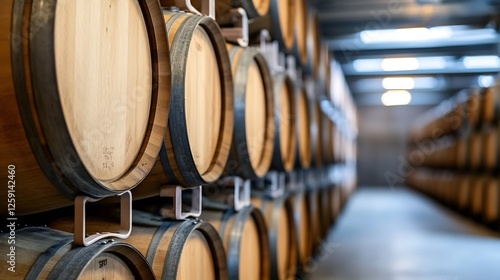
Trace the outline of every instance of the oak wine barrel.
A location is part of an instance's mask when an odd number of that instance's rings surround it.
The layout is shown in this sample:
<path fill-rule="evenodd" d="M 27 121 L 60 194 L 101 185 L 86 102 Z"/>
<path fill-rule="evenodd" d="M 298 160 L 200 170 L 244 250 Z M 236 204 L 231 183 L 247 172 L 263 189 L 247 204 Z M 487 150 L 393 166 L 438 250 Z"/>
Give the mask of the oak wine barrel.
<path fill-rule="evenodd" d="M 142 279 L 147 280 L 154 279 L 153 271 L 143 256 L 133 247 L 126 243 L 109 240 L 104 240 L 85 247 L 73 247 L 73 235 L 65 232 L 44 227 L 27 227 L 15 230 L 15 251 L 11 251 L 11 246 L 8 242 L 8 236 L 13 234 L 9 231 L 0 233 L 0 251 L 15 255 L 15 272 L 7 271 L 10 266 L 8 262 L 3 261 L 1 266 L 4 272 L 1 279 L 102 279 Z"/>
<path fill-rule="evenodd" d="M 483 169 L 488 172 L 494 171 L 498 171 L 500 168 L 500 122 L 496 127 L 488 124 L 484 125 L 481 133 L 483 138 L 482 141 L 483 148 L 482 151 L 483 153 L 481 158 Z"/>
<path fill-rule="evenodd" d="M 307 53 L 307 29 L 308 5 L 306 0 L 296 0 L 294 6 L 294 14 L 293 37 L 293 45 L 292 50 L 297 62 L 297 66 L 306 67 L 308 58 Z"/>
<path fill-rule="evenodd" d="M 131 235 L 125 240 L 144 255 L 151 266 L 157 279 L 201 280 L 210 279 L 219 280 L 228 279 L 226 258 L 222 241 L 217 232 L 209 223 L 197 220 L 188 220 L 182 221 L 166 220 L 146 212 L 134 211 L 133 216 L 134 225 Z M 119 230 L 111 219 L 101 218 L 90 220 L 85 227 L 88 232 L 111 232 Z M 73 224 L 71 219 L 60 218 L 51 222 L 48 226 L 65 231 L 73 231 Z"/>
<path fill-rule="evenodd" d="M 486 180 L 485 186 L 484 199 L 484 210 L 483 208 L 484 213 L 483 217 L 486 224 L 492 226 L 497 229 L 500 228 L 500 178 L 496 178 L 490 175 Z"/>
<path fill-rule="evenodd" d="M 483 89 L 483 92 L 481 108 L 482 112 L 481 119 L 483 123 L 493 123 L 496 121 L 500 120 L 500 78 L 497 78 L 496 86 L 494 85 L 490 87 Z"/>
<path fill-rule="evenodd" d="M 297 142 L 296 135 L 296 111 L 295 88 L 289 76 L 283 73 L 273 76 L 274 96 L 275 128 L 275 138 L 273 156 L 271 165 L 271 169 L 281 171 L 290 172 L 294 166 L 296 157 L 296 146 Z"/>
<path fill-rule="evenodd" d="M 223 242 L 226 253 L 228 265 L 229 279 L 238 279 L 242 280 L 253 279 L 258 280 L 262 279 L 266 280 L 270 279 L 270 262 L 269 239 L 264 217 L 260 210 L 252 206 L 248 206 L 237 212 L 230 208 L 223 210 L 210 210 L 206 208 L 202 211 L 201 219 L 207 221 L 216 228 Z"/>
<path fill-rule="evenodd" d="M 215 3 L 216 21 L 222 25 L 232 22 L 230 10 L 237 8 L 243 8 L 247 15 L 248 19 L 252 19 L 265 16 L 269 13 L 270 8 L 271 4 L 271 0 L 216 0 Z M 176 1 L 184 1 L 182 0 L 159 0 L 163 7 L 167 7 L 176 6 Z M 191 4 L 201 12 L 202 2 L 207 0 L 192 0 Z"/>
<path fill-rule="evenodd" d="M 296 230 L 293 209 L 293 200 L 291 196 L 285 195 L 275 199 L 262 195 L 258 194 L 252 198 L 252 204 L 263 212 L 268 230 L 271 258 L 271 279 L 291 279 L 295 277 L 298 257 Z"/>
<path fill-rule="evenodd" d="M 274 101 L 272 79 L 265 57 L 256 50 L 228 45 L 234 82 L 234 122 L 233 139 L 230 157 L 224 171 L 229 175 L 237 175 L 249 179 L 262 177 L 266 174 L 270 167 L 273 155 L 275 131 Z"/>
<path fill-rule="evenodd" d="M 280 46 L 281 50 L 287 53 L 291 51 L 294 41 L 294 28 L 295 16 L 296 12 L 295 10 L 296 0 L 271 0 L 270 9 L 271 24 L 271 29 L 273 34 L 273 38 L 277 40 Z"/>
<path fill-rule="evenodd" d="M 327 114 L 323 113 L 321 114 L 322 136 L 322 143 L 321 143 L 323 154 L 322 162 L 326 164 L 330 164 L 334 163 L 334 137 L 335 123 L 329 118 Z"/>
<path fill-rule="evenodd" d="M 219 28 L 215 21 L 208 17 L 176 12 L 164 11 L 164 17 L 168 33 L 172 66 L 172 79 L 171 102 L 168 125 L 161 149 L 159 158 L 150 174 L 139 187 L 135 189 L 134 198 L 141 198 L 158 195 L 160 186 L 170 184 L 180 184 L 184 186 L 195 186 L 213 182 L 219 178 L 223 172 L 229 153 L 233 130 L 233 85 L 229 58 L 224 41 Z"/>
<path fill-rule="evenodd" d="M 15 169 L 16 215 L 24 215 L 71 205 L 74 197 L 80 194 L 98 198 L 117 194 L 134 187 L 145 178 L 153 166 L 160 150 L 161 140 L 165 132 L 170 98 L 170 66 L 168 44 L 160 6 L 156 0 L 99 1 L 48 1 L 34 0 L 30 1 L 1 1 L 0 8 L 3 12 L 0 18 L 0 101 L 4 106 L 0 118 L 0 130 L 4 133 L 0 139 L 1 161 L 3 166 L 11 165 Z M 7 192 L 0 195 L 3 201 Z M 1 175 L 7 176 L 3 168 Z"/>
<path fill-rule="evenodd" d="M 306 43 L 307 57 L 307 63 L 305 69 L 307 73 L 311 74 L 314 79 L 318 79 L 318 72 L 320 61 L 321 46 L 320 41 L 320 37 L 319 24 L 316 11 L 309 11 L 307 19 Z"/>
<path fill-rule="evenodd" d="M 298 87 L 295 92 L 296 92 L 296 116 L 297 138 L 297 158 L 295 164 L 297 168 L 308 169 L 311 165 L 313 155 L 311 145 L 312 145 L 311 124 L 311 110 L 306 90 Z"/>
<path fill-rule="evenodd" d="M 312 244 L 313 234 L 311 224 L 311 215 L 309 205 L 310 201 L 308 199 L 305 192 L 301 192 L 293 194 L 294 213 L 294 217 L 295 221 L 297 238 L 298 248 L 299 255 L 298 260 L 299 265 L 303 267 L 307 266 L 310 259 L 312 255 L 312 250 L 313 246 Z"/>

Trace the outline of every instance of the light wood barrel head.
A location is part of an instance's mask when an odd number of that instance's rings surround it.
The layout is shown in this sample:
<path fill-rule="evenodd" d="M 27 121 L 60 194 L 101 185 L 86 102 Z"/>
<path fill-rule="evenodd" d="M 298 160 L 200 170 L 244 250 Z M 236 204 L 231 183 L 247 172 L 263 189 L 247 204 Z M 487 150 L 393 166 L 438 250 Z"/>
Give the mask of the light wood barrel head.
<path fill-rule="evenodd" d="M 185 103 L 186 109 L 186 118 L 189 141 L 191 152 L 198 170 L 202 175 L 209 171 L 209 170 L 216 152 L 221 124 L 222 107 L 221 109 L 222 95 L 219 68 L 217 62 L 215 50 L 208 34 L 201 26 L 197 26 L 192 37 L 187 58 L 186 65 Z"/>
<path fill-rule="evenodd" d="M 246 0 L 248 1 L 243 0 L 242 2 L 251 2 L 253 5 L 259 16 L 263 16 L 267 14 L 269 10 L 271 0 L 250 0 L 252 1 Z"/>
<path fill-rule="evenodd" d="M 309 168 L 312 160 L 311 141 L 311 132 L 310 127 L 311 123 L 310 116 L 310 110 L 306 93 L 303 89 L 298 91 L 297 96 L 297 121 L 298 151 L 299 161 L 296 162 L 303 168 Z"/>
<path fill-rule="evenodd" d="M 500 179 L 491 177 L 489 177 L 486 183 L 485 190 L 484 199 L 485 197 L 484 216 L 486 223 L 492 223 L 499 222 L 500 214 Z"/>
<path fill-rule="evenodd" d="M 246 140 L 250 159 L 253 169 L 258 170 L 263 154 L 265 142 L 267 122 L 266 101 L 266 91 L 262 75 L 256 62 L 255 61 L 251 61 L 248 67 L 245 102 L 246 103 L 245 114 Z"/>
<path fill-rule="evenodd" d="M 260 239 L 260 235 L 257 228 L 256 224 L 253 219 L 248 219 L 245 223 L 242 234 L 241 241 L 239 266 L 240 268 L 239 275 L 239 279 L 244 280 L 257 280 L 261 279 L 262 268 L 261 267 L 261 256 L 264 252 L 261 252 Z"/>
<path fill-rule="evenodd" d="M 295 0 L 272 0 L 271 3 L 271 16 L 273 36 L 276 38 L 279 43 L 282 50 L 288 53 L 292 49 L 294 41 L 294 28 L 295 20 L 294 20 L 296 11 L 295 10 Z"/>
<path fill-rule="evenodd" d="M 197 231 L 193 231 L 189 237 L 183 249 L 177 273 L 177 279 L 194 280 L 213 280 L 217 279 L 217 274 L 214 270 L 215 266 L 209 243 L 204 235 Z M 192 268 L 196 265 L 196 269 Z"/>
<path fill-rule="evenodd" d="M 289 219 L 289 215 L 288 210 L 283 206 L 279 211 L 279 212 L 278 231 L 277 235 L 278 237 L 276 241 L 277 243 L 277 267 L 279 279 L 287 279 L 291 275 L 291 270 L 293 270 L 294 266 L 290 259 L 292 252 L 291 244 L 290 231 L 293 230 L 293 221 Z"/>
<path fill-rule="evenodd" d="M 135 275 L 131 272 L 129 265 L 125 263 L 125 261 L 121 259 L 117 256 L 113 254 L 107 253 L 103 253 L 91 260 L 82 272 L 78 278 L 80 280 L 107 279 L 117 279 L 132 280 L 136 279 Z"/>
<path fill-rule="evenodd" d="M 295 0 L 294 11 L 295 14 L 294 19 L 294 40 L 293 51 L 299 65 L 305 67 L 307 63 L 307 28 L 308 6 L 306 0 Z"/>
<path fill-rule="evenodd" d="M 89 173 L 98 180 L 103 181 L 113 180 L 121 176 L 129 169 L 139 152 L 147 127 L 151 102 L 152 78 L 152 65 L 147 29 L 141 9 L 137 1 L 133 0 L 123 1 L 107 1 L 93 0 L 83 1 L 58 1 L 55 17 L 55 43 L 54 47 L 58 88 L 60 93 L 62 106 L 68 129 L 76 149 Z"/>

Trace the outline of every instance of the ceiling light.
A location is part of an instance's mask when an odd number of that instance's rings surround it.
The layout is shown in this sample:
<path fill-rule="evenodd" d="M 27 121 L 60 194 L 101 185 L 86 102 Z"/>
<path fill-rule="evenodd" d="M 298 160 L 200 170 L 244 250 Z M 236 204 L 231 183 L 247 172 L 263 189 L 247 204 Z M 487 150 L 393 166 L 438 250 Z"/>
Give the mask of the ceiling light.
<path fill-rule="evenodd" d="M 384 93 L 381 98 L 382 103 L 386 106 L 392 106 L 405 105 L 409 104 L 411 100 L 411 93 L 405 90 L 391 90 Z"/>
<path fill-rule="evenodd" d="M 414 79 L 410 77 L 392 77 L 390 78 L 384 78 L 382 82 L 383 87 L 386 89 L 413 89 L 415 85 Z"/>
<path fill-rule="evenodd" d="M 491 68 L 500 68 L 500 59 L 498 56 L 492 55 L 490 56 L 467 56 L 463 57 L 463 64 L 465 68 L 470 69 Z"/>
<path fill-rule="evenodd" d="M 492 86 L 494 83 L 494 77 L 492 76 L 486 75 L 482 75 L 478 77 L 478 85 L 485 88 L 488 87 Z"/>
<path fill-rule="evenodd" d="M 417 70 L 419 67 L 419 60 L 416 60 L 418 59 L 413 57 L 409 57 L 407 58 L 389 58 L 383 59 L 382 64 L 382 69 L 385 71 L 400 71 Z"/>

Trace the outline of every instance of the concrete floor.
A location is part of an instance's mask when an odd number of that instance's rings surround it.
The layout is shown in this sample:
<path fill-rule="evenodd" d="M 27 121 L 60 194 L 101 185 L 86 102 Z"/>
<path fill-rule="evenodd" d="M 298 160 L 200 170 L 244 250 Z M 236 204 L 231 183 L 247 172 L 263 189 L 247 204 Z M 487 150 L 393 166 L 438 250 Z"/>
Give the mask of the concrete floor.
<path fill-rule="evenodd" d="M 366 188 L 358 190 L 349 202 L 342 216 L 323 245 L 322 253 L 317 256 L 318 263 L 309 267 L 310 279 L 317 280 L 329 279 L 344 280 L 488 280 L 500 280 L 500 235 L 468 220 L 449 210 L 438 205 L 424 196 L 404 188 L 391 189 L 387 188 Z"/>

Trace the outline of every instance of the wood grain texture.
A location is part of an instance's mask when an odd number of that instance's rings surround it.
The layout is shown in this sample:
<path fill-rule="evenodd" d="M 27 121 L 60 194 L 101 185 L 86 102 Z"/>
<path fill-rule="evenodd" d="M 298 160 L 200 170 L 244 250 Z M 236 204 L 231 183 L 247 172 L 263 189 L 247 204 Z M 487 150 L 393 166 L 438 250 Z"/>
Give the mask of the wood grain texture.
<path fill-rule="evenodd" d="M 216 230 L 208 223 L 196 221 L 163 221 L 156 216 L 144 213 L 135 212 L 133 231 L 127 241 L 147 258 L 157 279 L 182 279 L 186 280 L 197 279 L 212 279 L 221 280 L 228 279 L 224 249 L 220 238 Z M 86 232 L 95 232 L 118 231 L 118 225 L 111 220 L 104 218 L 90 220 L 87 225 Z M 66 217 L 54 220 L 50 223 L 51 227 L 66 231 L 73 231 L 73 223 L 71 219 Z"/>
<path fill-rule="evenodd" d="M 163 139 L 163 145 L 160 157 L 165 174 L 157 173 L 153 180 L 146 179 L 143 185 L 181 184 L 187 186 L 195 186 L 212 182 L 219 178 L 222 173 L 228 157 L 232 139 L 233 125 L 233 86 L 229 59 L 222 35 L 215 21 L 208 17 L 165 11 L 164 18 L 168 32 L 169 41 L 172 64 L 172 104 L 166 133 Z M 154 193 L 142 194 L 146 196 L 158 195 L 159 188 Z"/>
<path fill-rule="evenodd" d="M 297 118 L 297 154 L 298 158 L 296 161 L 296 166 L 301 168 L 306 169 L 310 167 L 312 161 L 311 134 L 311 116 L 309 104 L 306 92 L 304 89 L 297 89 L 296 94 Z"/>
<path fill-rule="evenodd" d="M 294 220 L 293 205 L 293 200 L 291 196 L 285 196 L 275 199 L 271 199 L 267 197 L 256 194 L 252 199 L 252 204 L 263 212 L 268 230 L 270 241 L 271 263 L 271 279 L 289 279 L 294 277 L 296 273 L 298 255 L 297 244 L 296 225 Z"/>
<path fill-rule="evenodd" d="M 117 99 L 129 97 L 128 93 L 135 94 L 135 89 L 125 90 L 105 88 L 113 83 L 120 72 L 115 68 L 122 65 L 110 65 L 109 69 L 99 64 L 104 57 L 88 59 L 87 53 L 73 52 L 81 46 L 75 46 L 77 38 L 91 44 L 93 33 L 84 29 L 74 33 L 60 31 L 94 13 L 83 8 L 77 17 L 65 20 L 65 13 L 72 10 L 71 5 L 62 2 L 34 0 L 30 1 L 2 2 L 9 14 L 2 18 L 2 51 L 2 79 L 7 87 L 2 92 L 2 101 L 8 104 L 11 111 L 3 111 L 1 124 L 11 133 L 16 132 L 16 137 L 2 138 L 1 149 L 7 153 L 2 159 L 6 165 L 15 163 L 18 174 L 16 191 L 19 197 L 16 209 L 18 215 L 33 213 L 70 205 L 75 194 L 84 194 L 95 197 L 105 197 L 133 188 L 146 176 L 153 166 L 161 146 L 161 138 L 165 132 L 170 96 L 170 66 L 166 35 L 159 4 L 154 0 L 121 2 L 118 6 L 133 10 L 131 16 L 143 21 L 146 27 L 135 29 L 136 35 L 146 39 L 147 50 L 143 50 L 139 56 L 150 67 L 146 70 L 147 91 L 141 91 L 142 105 L 129 111 L 125 107 L 131 103 L 117 104 L 108 100 L 96 101 L 101 96 L 110 96 Z M 121 150 L 101 149 L 101 157 L 90 158 L 86 151 L 78 150 L 77 146 L 88 147 L 95 152 L 102 143 L 103 135 L 116 143 L 123 140 L 127 143 L 137 143 L 128 156 L 122 143 Z M 113 129 L 121 126 L 120 118 L 90 125 L 96 107 L 101 113 L 125 109 L 119 115 L 128 119 L 125 124 L 136 139 L 127 139 L 123 129 Z M 81 120 L 71 113 L 65 116 L 62 104 L 67 101 L 65 93 L 77 91 L 85 98 L 75 111 L 86 112 Z M 59 71 L 65 66 L 56 55 L 61 56 L 70 61 L 87 60 L 76 80 L 70 77 L 73 70 Z M 95 32 L 103 31 L 120 9 L 113 5 L 100 14 L 100 29 L 96 28 Z M 72 124 L 86 124 L 75 129 L 92 127 L 91 131 L 83 131 L 85 139 L 73 139 L 69 131 Z M 141 80 L 144 73 L 130 71 L 127 80 L 131 82 Z M 100 40 L 101 49 L 111 50 L 115 40 Z M 95 83 L 96 76 L 83 75 L 84 71 L 101 74 L 97 79 L 106 79 L 106 83 Z M 56 51 L 57 41 L 70 43 L 61 51 Z M 120 35 L 119 29 L 108 28 L 109 36 Z M 108 173 L 110 167 L 115 164 L 121 169 Z M 72 84 L 75 88 L 67 90 L 62 84 Z M 93 170 L 87 168 L 91 161 L 97 164 Z M 129 71 L 129 66 L 125 67 L 120 71 Z M 127 61 L 134 61 L 133 54 Z M 119 17 L 129 18 L 127 13 Z M 137 127 L 134 119 L 138 120 Z"/>
<path fill-rule="evenodd" d="M 16 273 L 5 274 L 3 279 L 49 279 L 153 279 L 154 275 L 143 256 L 130 245 L 120 242 L 110 242 L 103 244 L 94 244 L 87 247 L 72 247 L 72 234 L 44 227 L 31 227 L 16 230 Z M 0 248 L 6 252 L 11 245 L 7 244 L 7 237 L 4 233 L 0 242 Z"/>
<path fill-rule="evenodd" d="M 307 65 L 308 56 L 307 53 L 307 25 L 308 9 L 308 5 L 306 0 L 296 0 L 294 7 L 294 22 L 293 31 L 294 35 L 293 44 L 293 53 L 297 61 L 297 65 L 304 67 Z"/>
<path fill-rule="evenodd" d="M 228 261 L 229 279 L 270 279 L 270 250 L 267 230 L 262 212 L 251 206 L 249 206 L 236 213 L 232 209 L 224 210 L 225 211 L 204 209 L 201 216 L 201 219 L 209 222 L 216 228 L 223 241 L 227 256 Z"/>
<path fill-rule="evenodd" d="M 237 175 L 250 179 L 264 176 L 270 167 L 273 155 L 275 131 L 274 100 L 272 82 L 270 71 L 263 56 L 255 50 L 228 45 L 235 86 L 235 96 L 234 100 L 235 112 L 235 123 L 232 147 L 231 150 L 231 156 L 226 167 L 226 173 L 229 175 Z"/>
<path fill-rule="evenodd" d="M 275 170 L 283 171 L 287 172 L 291 171 L 295 164 L 297 139 L 296 136 L 297 131 L 296 122 L 296 109 L 295 90 L 293 84 L 288 75 L 284 74 L 278 74 L 273 77 L 274 94 L 275 102 L 275 106 L 274 110 L 275 114 L 275 147 L 273 153 L 273 158 L 271 168 Z"/>

